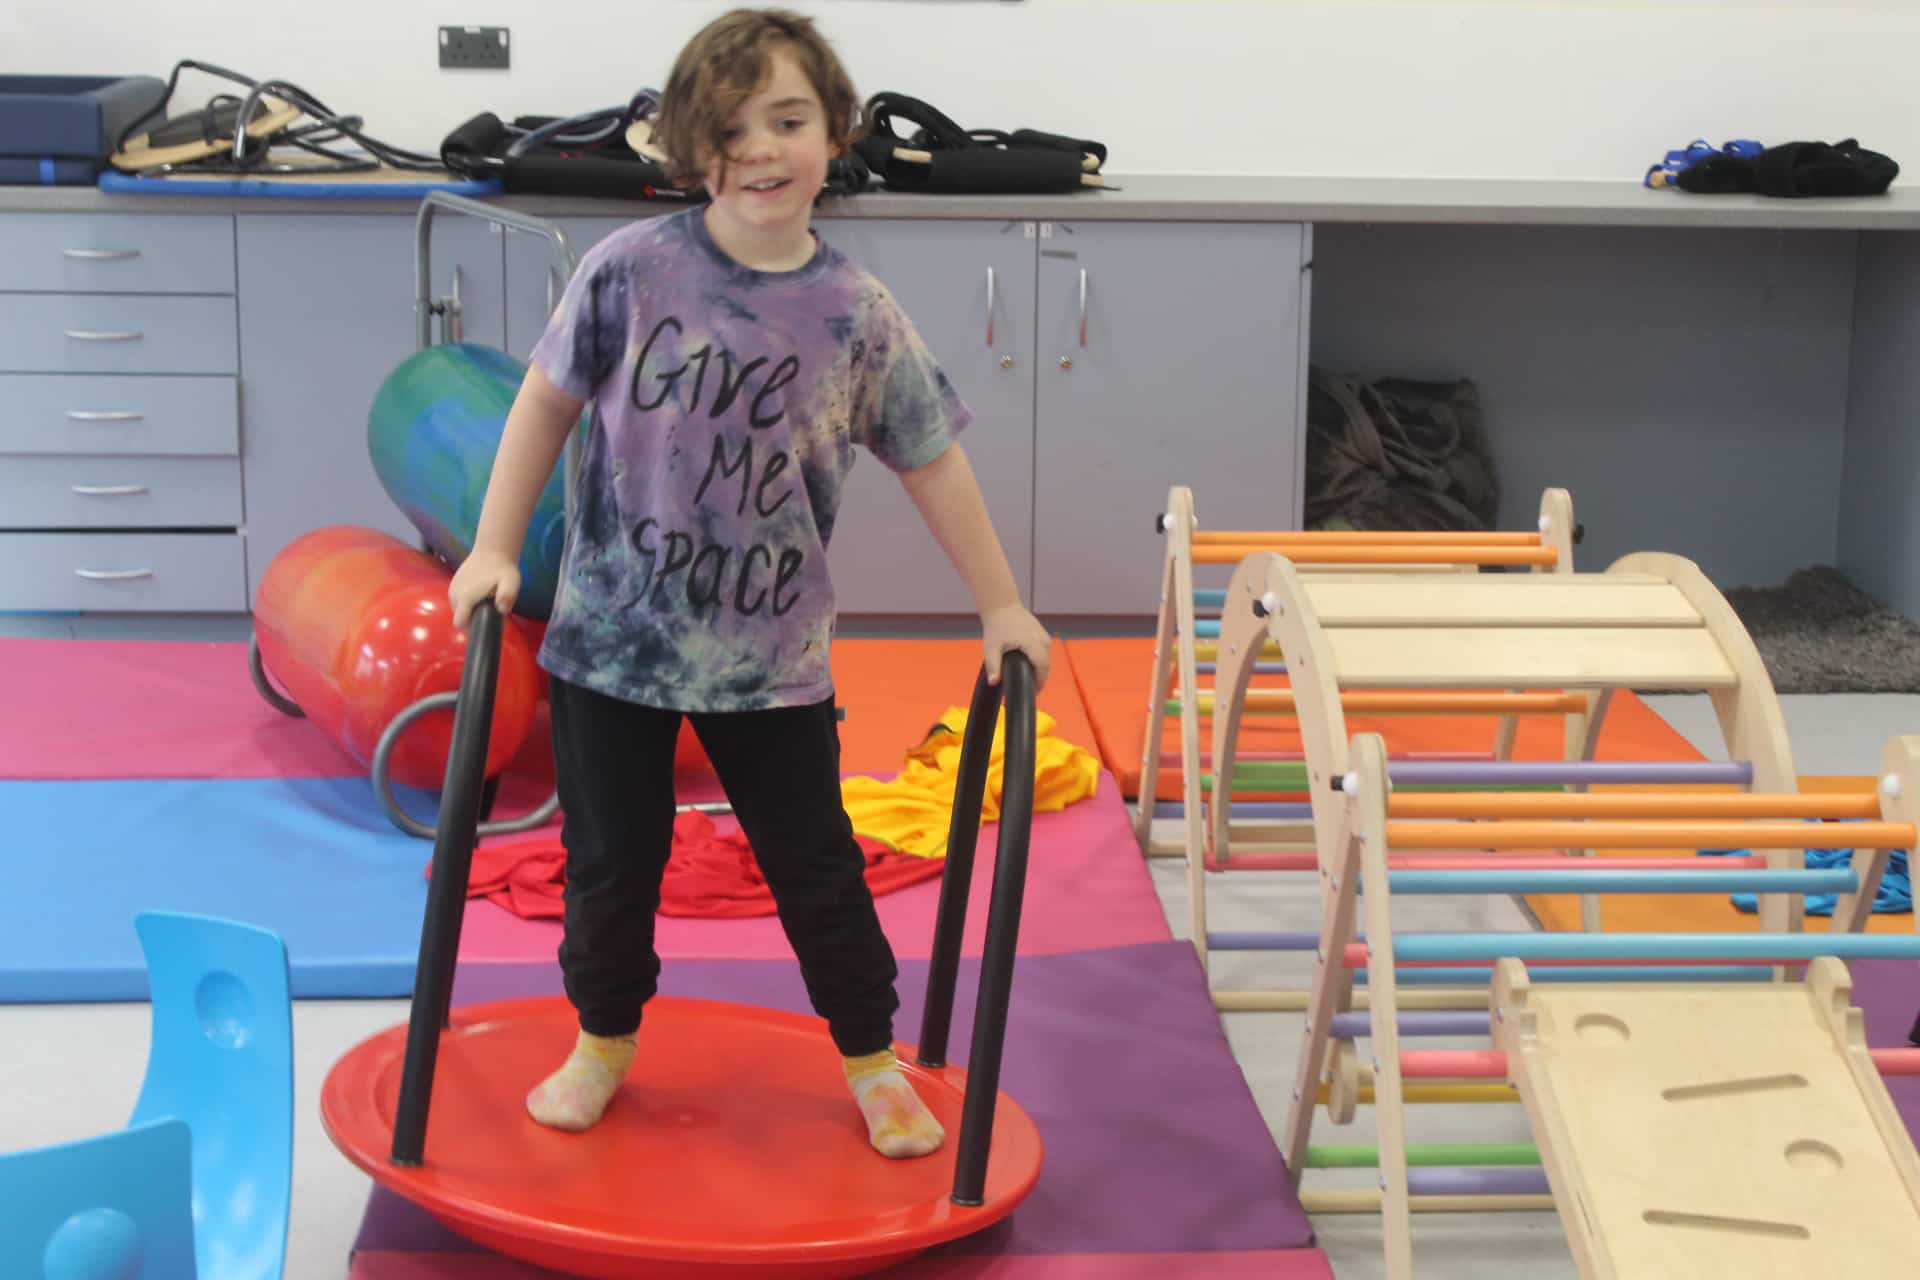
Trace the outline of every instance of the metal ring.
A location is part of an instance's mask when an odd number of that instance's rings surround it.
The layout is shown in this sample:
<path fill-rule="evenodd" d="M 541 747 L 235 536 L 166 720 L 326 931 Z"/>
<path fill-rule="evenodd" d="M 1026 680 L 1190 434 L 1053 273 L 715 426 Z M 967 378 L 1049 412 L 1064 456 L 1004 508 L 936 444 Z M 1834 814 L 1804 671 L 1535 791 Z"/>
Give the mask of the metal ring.
<path fill-rule="evenodd" d="M 249 669 L 254 685 L 263 698 L 278 711 L 293 718 L 304 718 L 304 711 L 294 702 L 272 687 L 265 673 L 256 637 L 249 635 Z"/>
<path fill-rule="evenodd" d="M 452 709 L 458 701 L 458 691 L 448 691 L 428 696 L 406 707 L 390 721 L 377 743 L 372 764 L 372 783 L 390 820 L 403 831 L 424 839 L 434 839 L 436 830 L 407 814 L 400 806 L 395 795 L 389 766 L 391 755 L 401 734 L 419 717 L 433 710 Z M 559 810 L 557 791 L 530 813 L 520 818 L 479 824 L 478 830 L 481 835 L 501 834 L 529 830 L 544 824 Z"/>

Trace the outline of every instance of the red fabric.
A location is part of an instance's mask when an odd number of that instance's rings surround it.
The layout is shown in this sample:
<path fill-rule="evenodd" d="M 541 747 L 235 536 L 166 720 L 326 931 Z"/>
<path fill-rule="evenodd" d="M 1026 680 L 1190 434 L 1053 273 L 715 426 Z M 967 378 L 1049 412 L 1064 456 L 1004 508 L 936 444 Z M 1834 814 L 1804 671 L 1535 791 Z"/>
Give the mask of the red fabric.
<path fill-rule="evenodd" d="M 693 811 L 676 817 L 672 852 L 663 882 L 660 914 L 670 916 L 734 918 L 775 915 L 775 903 L 743 833 L 734 830 L 722 835 L 708 815 Z M 562 918 L 566 855 L 556 828 L 486 842 L 473 851 L 468 897 L 483 897 L 522 918 Z M 945 860 L 893 853 L 875 839 L 855 837 L 866 856 L 865 877 L 876 896 L 940 875 Z"/>

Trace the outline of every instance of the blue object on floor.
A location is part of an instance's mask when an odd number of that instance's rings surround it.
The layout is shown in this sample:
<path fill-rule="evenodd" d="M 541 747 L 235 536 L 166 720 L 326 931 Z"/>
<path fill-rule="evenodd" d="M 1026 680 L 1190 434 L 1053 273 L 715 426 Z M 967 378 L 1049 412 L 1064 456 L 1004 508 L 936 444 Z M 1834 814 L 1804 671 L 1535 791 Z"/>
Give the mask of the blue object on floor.
<path fill-rule="evenodd" d="M 141 912 L 133 928 L 151 971 L 151 1042 L 142 1089 L 126 1129 L 72 1142 L 0 1155 L 0 1276 L 44 1276 L 48 1280 L 117 1280 L 141 1275 L 183 1280 L 272 1280 L 284 1274 L 291 1193 L 293 1104 L 291 1002 L 285 944 L 272 932 L 233 921 L 178 913 Z"/>
<path fill-rule="evenodd" d="M 313 178 L 276 181 L 268 177 L 215 174 L 188 176 L 145 177 L 108 170 L 100 174 L 97 186 L 103 191 L 126 194 L 255 197 L 285 199 L 418 199 L 433 191 L 476 197 L 500 194 L 502 187 L 498 180 L 434 179 L 424 178 L 377 182 L 344 180 L 331 182 Z"/>
<path fill-rule="evenodd" d="M 425 905 L 430 844 L 398 831 L 386 817 L 365 777 L 68 781 L 0 781 L 0 811 L 7 819 L 0 855 L 10 874 L 0 901 L 0 1003 L 148 999 L 148 973 L 126 921 L 143 910 L 169 910 L 250 921 L 282 937 L 289 954 L 294 998 L 410 996 Z M 432 795 L 399 787 L 395 793 L 406 810 L 431 822 L 436 802 Z"/>
<path fill-rule="evenodd" d="M 1901 914 L 1913 910 L 1912 882 L 1908 854 L 1902 850 L 1891 850 L 1882 875 L 1870 914 Z M 1804 851 L 1804 866 L 1809 869 L 1846 868 L 1851 866 L 1853 852 L 1851 848 L 1809 848 Z M 1810 893 L 1805 895 L 1804 913 L 1814 916 L 1831 916 L 1837 906 L 1838 896 L 1830 893 Z M 1736 909 L 1744 913 L 1758 914 L 1757 896 L 1751 892 L 1728 895 Z M 1701 849 L 1702 856 L 1751 856 L 1753 851 L 1746 849 Z"/>

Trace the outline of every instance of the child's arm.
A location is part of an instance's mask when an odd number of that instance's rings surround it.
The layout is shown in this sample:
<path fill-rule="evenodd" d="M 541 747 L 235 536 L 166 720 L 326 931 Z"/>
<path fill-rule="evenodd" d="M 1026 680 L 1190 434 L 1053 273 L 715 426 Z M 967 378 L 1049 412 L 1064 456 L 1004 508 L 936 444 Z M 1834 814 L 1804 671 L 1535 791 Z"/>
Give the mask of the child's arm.
<path fill-rule="evenodd" d="M 474 606 L 491 595 L 502 613 L 511 609 L 520 585 L 518 562 L 525 535 L 533 511 L 585 402 L 558 388 L 537 365 L 530 368 L 505 423 L 471 553 L 458 568 L 448 589 L 456 626 L 464 628 Z"/>
<path fill-rule="evenodd" d="M 933 461 L 901 475 L 902 482 L 928 526 L 969 589 L 982 620 L 989 681 L 999 682 L 1002 653 L 1012 649 L 1025 653 L 1035 668 L 1036 688 L 1044 685 L 1049 668 L 1050 638 L 1044 628 L 1021 602 L 1016 582 L 992 523 L 966 453 L 954 442 Z"/>

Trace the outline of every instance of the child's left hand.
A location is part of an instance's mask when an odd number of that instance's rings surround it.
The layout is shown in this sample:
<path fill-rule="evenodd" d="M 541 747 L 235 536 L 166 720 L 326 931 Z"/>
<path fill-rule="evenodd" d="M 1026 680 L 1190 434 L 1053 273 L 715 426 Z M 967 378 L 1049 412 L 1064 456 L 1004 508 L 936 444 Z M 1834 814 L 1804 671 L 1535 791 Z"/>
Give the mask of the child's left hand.
<path fill-rule="evenodd" d="M 1036 693 L 1045 685 L 1049 669 L 1051 638 L 1035 616 L 1023 606 L 1014 604 L 990 611 L 982 616 L 986 665 L 990 684 L 998 684 L 1001 678 L 1002 655 L 1009 651 L 1019 651 L 1027 657 L 1034 668 Z"/>

